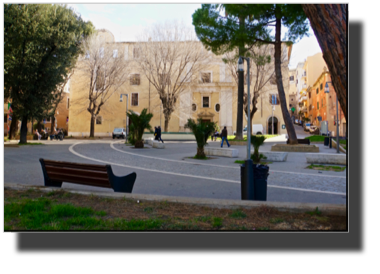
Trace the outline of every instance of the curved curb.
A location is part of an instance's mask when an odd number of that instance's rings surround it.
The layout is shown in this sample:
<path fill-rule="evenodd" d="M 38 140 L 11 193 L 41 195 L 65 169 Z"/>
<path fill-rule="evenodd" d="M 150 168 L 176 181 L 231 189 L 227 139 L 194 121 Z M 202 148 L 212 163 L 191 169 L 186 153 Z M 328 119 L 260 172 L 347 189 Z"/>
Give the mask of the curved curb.
<path fill-rule="evenodd" d="M 173 196 L 150 195 L 140 194 L 118 193 L 86 191 L 80 191 L 67 188 L 68 189 L 60 188 L 52 188 L 41 186 L 34 186 L 6 183 L 4 183 L 4 189 L 22 190 L 23 189 L 37 189 L 45 192 L 58 191 L 64 191 L 84 195 L 92 195 L 104 198 L 109 198 L 120 199 L 124 198 L 141 201 L 154 201 L 161 202 L 165 201 L 175 203 L 179 203 L 202 206 L 233 209 L 236 208 L 247 208 L 245 209 L 257 208 L 263 206 L 274 208 L 281 211 L 296 213 L 303 213 L 316 211 L 317 206 L 322 215 L 346 216 L 346 205 L 327 204 L 317 203 L 304 203 L 282 202 L 255 201 L 241 200 L 216 199 L 202 198 L 193 198 Z"/>

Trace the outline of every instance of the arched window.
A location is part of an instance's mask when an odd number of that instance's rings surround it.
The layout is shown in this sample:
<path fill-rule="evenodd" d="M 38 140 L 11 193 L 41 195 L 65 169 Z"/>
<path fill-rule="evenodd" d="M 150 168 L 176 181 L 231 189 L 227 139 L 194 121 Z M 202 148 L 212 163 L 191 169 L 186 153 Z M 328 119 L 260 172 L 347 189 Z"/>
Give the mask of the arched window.
<path fill-rule="evenodd" d="M 196 111 L 197 107 L 197 105 L 193 103 L 192 106 L 192 111 Z"/>
<path fill-rule="evenodd" d="M 218 102 L 215 106 L 215 111 L 218 112 L 220 111 L 220 105 Z"/>

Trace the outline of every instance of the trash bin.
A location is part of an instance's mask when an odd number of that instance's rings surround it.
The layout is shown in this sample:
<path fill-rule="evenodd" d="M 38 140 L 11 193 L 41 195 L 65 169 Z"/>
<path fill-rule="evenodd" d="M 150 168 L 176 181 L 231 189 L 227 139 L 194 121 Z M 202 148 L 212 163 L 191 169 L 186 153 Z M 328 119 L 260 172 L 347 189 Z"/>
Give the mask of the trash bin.
<path fill-rule="evenodd" d="M 324 146 L 329 146 L 329 137 L 325 137 L 324 140 Z"/>
<path fill-rule="evenodd" d="M 267 179 L 269 175 L 269 166 L 263 165 L 253 165 L 254 188 L 253 194 L 253 199 L 255 200 L 266 201 L 267 199 Z"/>
<path fill-rule="evenodd" d="M 245 161 L 245 163 L 241 165 L 241 199 L 244 200 L 254 200 L 254 190 L 253 167 L 253 163 L 251 159 Z M 247 168 L 247 162 L 249 166 Z"/>

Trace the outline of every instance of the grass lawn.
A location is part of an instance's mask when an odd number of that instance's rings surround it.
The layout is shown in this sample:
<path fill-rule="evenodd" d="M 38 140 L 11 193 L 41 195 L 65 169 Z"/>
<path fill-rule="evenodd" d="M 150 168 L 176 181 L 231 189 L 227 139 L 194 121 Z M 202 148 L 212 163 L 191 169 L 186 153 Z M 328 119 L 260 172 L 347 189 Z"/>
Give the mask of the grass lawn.
<path fill-rule="evenodd" d="M 346 167 L 336 166 L 319 165 L 316 165 L 312 164 L 308 166 L 307 167 L 307 168 L 317 170 L 335 171 L 337 172 L 344 171 Z"/>
<path fill-rule="evenodd" d="M 245 162 L 245 160 L 236 160 L 234 163 L 240 164 L 244 164 Z M 266 162 L 262 161 L 262 162 L 259 163 L 263 165 L 271 164 L 274 162 Z"/>
<path fill-rule="evenodd" d="M 247 140 L 247 136 L 244 136 L 244 140 L 235 140 L 236 136 L 234 135 L 228 135 L 227 137 L 228 141 L 233 141 L 246 142 Z M 280 135 L 258 135 L 260 136 L 264 136 L 266 139 L 278 136 Z"/>
<path fill-rule="evenodd" d="M 19 143 L 18 144 L 19 146 L 26 145 L 45 145 L 42 143 L 21 143 L 23 144 Z"/>
<path fill-rule="evenodd" d="M 4 231 L 47 230 L 56 230 L 60 231 L 73 230 L 118 230 L 122 231 L 145 230 L 267 230 L 346 230 L 346 216 L 322 216 L 317 207 L 313 212 L 297 213 L 282 212 L 272 208 L 264 206 L 252 209 L 239 208 L 231 209 L 174 203 L 136 200 L 124 198 L 120 199 L 104 198 L 71 193 L 63 190 L 48 192 L 33 189 L 21 190 L 13 190 L 4 188 Z"/>

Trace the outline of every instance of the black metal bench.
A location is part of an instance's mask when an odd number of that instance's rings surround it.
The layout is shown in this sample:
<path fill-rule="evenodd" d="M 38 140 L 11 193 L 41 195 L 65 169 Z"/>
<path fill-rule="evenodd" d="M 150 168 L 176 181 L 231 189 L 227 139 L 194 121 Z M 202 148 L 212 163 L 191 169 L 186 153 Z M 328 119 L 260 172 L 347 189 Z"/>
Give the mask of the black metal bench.
<path fill-rule="evenodd" d="M 43 172 L 45 186 L 61 187 L 63 182 L 67 182 L 72 183 L 107 188 L 111 188 L 116 192 L 122 192 L 131 193 L 136 179 L 136 174 L 134 171 L 128 175 L 120 177 L 114 175 L 110 165 L 103 165 L 83 164 L 67 162 L 40 159 L 39 160 L 41 164 Z"/>
<path fill-rule="evenodd" d="M 310 145 L 310 139 L 297 139 L 299 145 L 300 144 L 305 144 Z M 287 144 L 289 144 L 289 138 L 287 141 Z"/>

